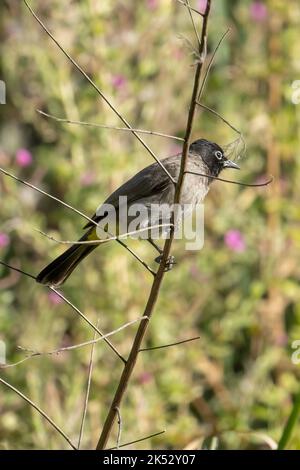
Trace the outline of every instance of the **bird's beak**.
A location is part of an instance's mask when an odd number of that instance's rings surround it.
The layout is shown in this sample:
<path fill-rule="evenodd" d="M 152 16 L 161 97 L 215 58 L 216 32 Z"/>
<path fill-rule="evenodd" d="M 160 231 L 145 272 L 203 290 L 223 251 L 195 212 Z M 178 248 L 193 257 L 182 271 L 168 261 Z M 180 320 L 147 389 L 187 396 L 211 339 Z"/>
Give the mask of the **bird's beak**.
<path fill-rule="evenodd" d="M 236 169 L 240 169 L 240 167 L 234 162 L 230 160 L 225 160 L 223 164 L 223 168 L 229 168 Z"/>

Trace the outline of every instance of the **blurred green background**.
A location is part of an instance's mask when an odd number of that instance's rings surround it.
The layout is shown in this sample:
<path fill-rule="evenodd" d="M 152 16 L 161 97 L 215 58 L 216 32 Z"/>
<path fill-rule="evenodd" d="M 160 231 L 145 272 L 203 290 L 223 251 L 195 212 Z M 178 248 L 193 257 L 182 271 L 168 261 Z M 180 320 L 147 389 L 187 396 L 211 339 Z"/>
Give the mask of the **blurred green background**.
<path fill-rule="evenodd" d="M 219 449 L 269 448 L 273 440 L 278 441 L 299 388 L 300 366 L 292 363 L 292 342 L 300 339 L 300 240 L 299 177 L 300 107 L 295 80 L 300 80 L 299 40 L 300 8 L 298 0 L 236 1 L 212 1 L 208 46 L 209 55 L 228 26 L 232 30 L 219 50 L 202 101 L 219 112 L 243 132 L 248 149 L 240 161 L 241 173 L 227 172 L 226 176 L 249 182 L 262 181 L 272 173 L 276 180 L 267 188 L 245 188 L 215 181 L 205 203 L 205 244 L 201 252 L 184 251 L 184 242 L 175 241 L 172 249 L 179 265 L 166 276 L 144 346 L 155 346 L 199 335 L 199 340 L 176 347 L 141 353 L 121 411 L 123 420 L 122 443 L 166 429 L 164 434 L 133 446 L 138 449 L 177 448 L 200 449 L 205 436 L 218 436 Z M 37 108 L 61 117 L 120 126 L 118 119 L 39 27 L 20 0 L 1 1 L 1 78 L 7 85 L 7 105 L 1 105 L 0 165 L 90 215 L 111 191 L 152 160 L 131 134 L 59 123 L 36 114 Z M 51 31 L 108 96 L 133 126 L 183 136 L 193 81 L 195 59 L 187 40 L 195 42 L 187 9 L 173 0 L 107 1 L 94 0 L 30 2 Z M 93 331 L 60 299 L 32 280 L 0 266 L 0 339 L 6 342 L 8 364 L 24 358 L 17 346 L 44 351 L 93 339 Z M 57 238 L 71 240 L 79 238 L 84 220 L 69 210 L 6 177 L 0 176 L 0 259 L 34 274 L 64 249 L 36 232 L 38 228 Z M 152 278 L 119 244 L 112 242 L 99 249 L 76 270 L 61 291 L 106 333 L 142 315 Z M 88 369 L 90 346 L 60 355 L 33 358 L 18 366 L 2 370 L 0 375 L 34 400 L 76 441 L 80 426 Z M 18 396 L 0 385 L 0 448 L 69 448 L 63 439 Z M 123 366 L 102 341 L 97 346 L 83 445 L 83 449 L 95 446 Z M 214 116 L 198 109 L 192 138 L 204 137 L 224 145 L 235 139 L 237 135 Z M 181 150 L 176 141 L 150 136 L 143 137 L 160 158 Z M 136 324 L 111 338 L 122 353 L 127 356 L 136 328 Z M 131 241 L 129 245 L 152 265 L 154 252 L 145 242 Z M 287 447 L 300 450 L 299 423 Z M 204 1 L 190 1 L 195 8 L 203 9 Z M 117 426 L 109 445 L 116 445 Z"/>

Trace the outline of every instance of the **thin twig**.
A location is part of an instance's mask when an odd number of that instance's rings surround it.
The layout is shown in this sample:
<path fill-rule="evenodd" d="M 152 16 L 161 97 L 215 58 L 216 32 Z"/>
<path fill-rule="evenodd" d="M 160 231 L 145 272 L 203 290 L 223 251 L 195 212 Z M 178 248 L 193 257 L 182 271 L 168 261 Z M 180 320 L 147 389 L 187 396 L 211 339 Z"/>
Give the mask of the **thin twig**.
<path fill-rule="evenodd" d="M 75 446 L 70 439 L 64 432 L 46 413 L 35 403 L 25 395 L 19 390 L 4 380 L 4 379 L 0 378 L 0 382 L 13 391 L 17 394 L 32 407 L 44 418 L 48 421 L 51 426 L 63 437 L 74 450 L 76 450 Z"/>
<path fill-rule="evenodd" d="M 200 46 L 200 38 L 197 29 L 194 19 L 192 10 L 190 6 L 189 0 L 186 0 L 186 5 L 193 27 L 197 40 L 198 45 L 198 49 Z"/>
<path fill-rule="evenodd" d="M 141 321 L 132 346 L 127 362 L 125 366 L 107 416 L 96 449 L 101 450 L 105 448 L 116 418 L 116 407 L 120 408 L 121 403 L 136 363 L 140 348 L 148 326 L 148 320 L 150 319 L 154 309 L 165 273 L 165 269 L 174 237 L 174 229 L 171 228 L 170 237 L 166 240 L 161 261 L 156 275 L 153 282 L 144 313 L 148 319 Z M 194 79 L 194 83 L 190 106 L 188 116 L 184 141 L 180 170 L 178 180 L 175 191 L 174 203 L 179 203 L 184 176 L 185 166 L 188 154 L 193 123 L 194 119 L 201 72 L 206 53 L 207 35 L 207 23 L 210 10 L 211 0 L 207 0 L 207 3 L 204 16 L 203 21 L 199 51 L 200 60 L 197 65 Z M 174 226 L 174 213 L 171 222 Z"/>
<path fill-rule="evenodd" d="M 239 134 L 240 139 L 241 139 L 243 144 L 243 148 L 242 152 L 244 152 L 246 148 L 246 143 L 242 134 L 239 130 L 232 125 L 224 118 L 218 113 L 210 108 L 200 103 L 201 98 L 208 78 L 210 70 L 212 66 L 217 52 L 226 36 L 230 33 L 230 28 L 228 28 L 223 34 L 217 44 L 212 54 L 205 72 L 200 88 L 197 100 L 197 104 L 204 109 L 205 109 L 212 113 L 218 117 L 226 124 L 232 129 Z"/>
<path fill-rule="evenodd" d="M 149 351 L 161 349 L 175 346 L 190 342 L 200 339 L 200 335 L 196 337 L 191 338 L 184 340 L 183 340 L 168 344 L 157 346 L 145 348 L 141 348 L 140 351 L 140 352 L 145 351 Z"/>
<path fill-rule="evenodd" d="M 204 17 L 204 14 L 199 11 L 196 9 L 187 4 L 184 0 L 175 0 L 177 1 L 183 5 L 190 10 L 194 12 L 203 17 Z"/>
<path fill-rule="evenodd" d="M 79 210 L 75 208 L 67 203 L 49 193 L 26 181 L 18 177 L 4 169 L 0 167 L 0 172 L 1 172 L 5 175 L 34 190 L 48 197 L 57 202 L 76 213 L 94 225 L 98 224 L 91 218 Z"/>
<path fill-rule="evenodd" d="M 52 286 L 44 286 L 46 287 L 57 294 L 62 300 L 66 303 L 80 316 L 102 337 L 105 335 L 85 316 L 70 300 L 69 300 L 62 294 Z M 0 264 L 1 264 L 12 270 L 19 272 L 35 280 L 36 280 L 36 277 L 32 275 L 33 274 L 24 271 L 18 268 L 16 268 L 0 260 Z M 104 340 L 121 360 L 124 364 L 126 361 L 114 346 L 109 340 L 105 338 Z"/>
<path fill-rule="evenodd" d="M 134 258 L 142 264 L 145 268 L 149 272 L 154 276 L 156 275 L 156 273 L 142 258 L 138 255 L 128 246 L 121 240 L 117 239 L 116 242 L 120 244 L 122 246 L 130 253 L 131 253 Z"/>
<path fill-rule="evenodd" d="M 198 95 L 198 101 L 200 101 L 202 96 L 207 79 L 212 65 L 216 54 L 223 41 L 227 35 L 230 31 L 230 29 L 227 29 L 223 34 L 220 39 L 215 48 L 210 59 L 204 75 L 204 77 L 200 86 L 200 89 Z"/>
<path fill-rule="evenodd" d="M 165 430 L 152 434 L 139 439 L 132 441 L 119 445 L 119 448 L 124 447 L 137 443 L 144 441 L 157 436 L 165 433 L 167 431 Z M 113 447 L 108 449 L 106 450 L 114 450 L 118 449 L 115 447 Z"/>
<path fill-rule="evenodd" d="M 66 303 L 73 308 L 73 310 L 83 318 L 101 337 L 105 336 L 84 314 L 68 299 L 62 294 L 58 290 L 51 286 L 47 286 L 48 288 L 54 292 Z M 111 342 L 106 338 L 104 340 L 122 361 L 125 365 L 126 361 Z"/>
<path fill-rule="evenodd" d="M 242 142 L 243 147 L 242 148 L 242 153 L 244 153 L 246 149 L 246 144 L 245 140 L 241 131 L 234 126 L 226 119 L 219 113 L 211 108 L 205 105 L 204 105 L 198 101 L 197 100 L 197 105 L 202 108 L 208 111 L 212 114 L 219 118 L 223 122 L 229 127 L 233 130 L 239 135 L 239 139 L 237 139 L 237 141 L 241 140 Z"/>
<path fill-rule="evenodd" d="M 261 183 L 247 183 L 236 181 L 225 179 L 213 176 L 209 176 L 206 174 L 190 171 L 185 171 L 186 174 L 191 174 L 210 178 L 224 182 L 239 185 L 249 187 L 261 187 L 266 186 L 273 182 L 274 179 L 272 175 L 268 180 Z"/>
<path fill-rule="evenodd" d="M 38 229 L 33 229 L 47 238 L 55 242 L 60 244 L 83 245 L 95 245 L 102 244 L 106 242 L 120 240 L 123 238 L 125 238 L 142 233 L 147 231 L 165 227 L 171 228 L 173 224 L 167 224 L 161 224 L 147 227 L 139 229 L 129 232 L 116 236 L 105 238 L 107 239 L 87 240 L 83 241 L 77 240 L 71 241 L 73 240 L 60 240 Z"/>
<path fill-rule="evenodd" d="M 242 135 L 241 131 L 240 131 L 227 120 L 220 114 L 211 108 L 197 101 L 197 105 L 202 108 L 208 111 L 216 116 L 220 119 L 233 130 L 240 135 Z"/>
<path fill-rule="evenodd" d="M 126 120 L 112 103 L 89 76 L 81 67 L 70 55 L 57 40 L 33 10 L 28 3 L 27 0 L 23 0 L 26 6 L 32 15 L 35 19 L 40 25 L 45 32 L 68 59 L 78 71 L 79 71 L 111 109 L 118 117 L 128 129 L 130 129 L 132 133 L 136 138 L 150 154 L 155 160 L 173 183 L 175 183 L 174 179 L 159 159 L 146 143 L 139 135 L 136 131 L 134 131 L 128 121 Z"/>
<path fill-rule="evenodd" d="M 0 259 L 0 264 L 12 270 L 22 274 L 33 279 L 34 280 L 36 280 L 36 277 L 33 275 L 25 271 L 18 268 L 12 266 L 5 262 L 1 260 Z"/>
<path fill-rule="evenodd" d="M 194 46 L 192 42 L 185 36 L 181 34 L 179 34 L 178 37 L 179 39 L 184 41 L 187 48 L 191 50 L 191 55 L 194 55 L 198 61 L 199 59 L 199 55 L 198 51 Z"/>
<path fill-rule="evenodd" d="M 95 342 L 92 345 L 90 355 L 88 370 L 88 373 L 86 389 L 82 418 L 81 422 L 79 435 L 78 442 L 78 449 L 80 449 L 82 439 L 86 416 L 90 391 L 91 381 L 92 377 L 93 363 L 95 347 Z M 96 332 L 94 332 L 93 340 L 95 341 L 96 338 Z M 99 323 L 99 322 L 99 318 L 97 322 L 97 328 Z"/>
<path fill-rule="evenodd" d="M 93 127 L 114 130 L 128 132 L 134 131 L 140 134 L 152 135 L 179 141 L 183 141 L 183 138 L 155 131 L 135 128 L 120 127 L 109 125 L 103 125 L 101 124 L 82 121 L 72 120 L 65 118 L 60 118 L 53 115 L 47 113 L 41 110 L 37 109 L 36 111 L 40 114 L 46 117 L 54 120 L 58 122 Z"/>
<path fill-rule="evenodd" d="M 18 177 L 4 169 L 0 167 L 0 172 L 9 177 L 30 188 L 42 194 L 59 203 L 65 207 L 71 210 L 93 224 L 93 225 L 98 226 L 97 222 L 82 212 L 69 204 L 45 191 L 26 181 Z M 121 240 L 117 239 L 116 242 L 122 246 L 129 252 L 153 275 L 156 274 L 138 255 Z"/>
<path fill-rule="evenodd" d="M 48 356 L 59 354 L 63 352 L 71 351 L 80 348 L 87 346 L 93 345 L 97 343 L 102 340 L 104 340 L 113 335 L 134 324 L 144 319 L 146 317 L 140 317 L 140 318 L 133 320 L 110 332 L 101 336 L 98 338 L 81 343 L 69 346 L 58 348 L 54 350 L 50 351 L 37 351 L 20 346 L 17 348 L 25 352 L 29 352 L 32 353 L 28 356 L 15 363 L 7 364 L 1 364 L 0 369 L 11 368 L 9 367 L 14 367 L 34 357 Z"/>
<path fill-rule="evenodd" d="M 123 117 L 93 81 L 76 62 L 64 49 L 54 37 L 51 33 L 39 18 L 27 2 L 26 0 L 23 1 L 30 12 L 46 33 L 53 41 L 76 68 L 88 81 L 97 92 L 120 119 L 142 144 L 151 155 L 165 172 L 174 184 L 176 182 L 160 161 L 149 147 L 131 127 L 130 125 Z M 61 203 L 66 207 L 74 211 L 86 219 L 90 221 L 94 224 L 95 222 L 87 216 L 81 212 L 76 209 L 45 192 L 15 177 L 4 170 L 0 169 L 3 173 L 15 179 L 49 197 Z M 130 248 L 123 242 L 119 240 L 115 240 L 130 253 L 153 275 L 155 275 L 155 272 Z"/>
<path fill-rule="evenodd" d="M 120 445 L 121 436 L 122 432 L 122 419 L 120 411 L 120 410 L 117 406 L 116 411 L 118 419 L 118 429 L 117 442 L 116 449 L 119 449 Z"/>

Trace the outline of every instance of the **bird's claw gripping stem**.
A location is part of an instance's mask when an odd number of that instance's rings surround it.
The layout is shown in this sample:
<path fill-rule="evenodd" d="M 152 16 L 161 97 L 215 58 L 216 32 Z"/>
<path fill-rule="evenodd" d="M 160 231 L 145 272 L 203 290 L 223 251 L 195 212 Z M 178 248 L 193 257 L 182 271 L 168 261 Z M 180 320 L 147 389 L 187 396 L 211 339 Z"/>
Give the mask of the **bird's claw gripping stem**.
<path fill-rule="evenodd" d="M 166 262 L 165 270 L 164 270 L 165 272 L 169 271 L 173 268 L 176 263 L 175 261 L 175 257 L 171 255 L 172 256 L 169 256 Z M 155 262 L 160 263 L 162 259 L 163 255 L 162 254 L 155 258 Z"/>

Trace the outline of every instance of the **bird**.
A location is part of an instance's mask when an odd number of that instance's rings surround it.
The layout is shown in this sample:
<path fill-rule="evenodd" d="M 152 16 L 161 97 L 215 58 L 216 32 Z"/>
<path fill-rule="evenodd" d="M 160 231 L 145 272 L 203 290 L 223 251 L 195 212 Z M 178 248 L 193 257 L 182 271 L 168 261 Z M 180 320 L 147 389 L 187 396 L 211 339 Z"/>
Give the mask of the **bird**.
<path fill-rule="evenodd" d="M 181 153 L 180 153 L 161 160 L 161 166 L 158 161 L 148 166 L 137 173 L 109 196 L 98 208 L 87 224 L 83 228 L 87 230 L 78 242 L 91 242 L 102 238 L 103 231 L 99 233 L 98 226 L 108 213 L 106 207 L 112 207 L 116 213 L 121 213 L 121 206 L 120 201 L 125 199 L 128 214 L 135 203 L 149 208 L 154 204 L 171 206 L 174 202 L 175 190 L 175 183 L 179 176 L 181 161 Z M 241 169 L 235 162 L 227 158 L 223 149 L 217 143 L 201 138 L 190 144 L 186 164 L 186 173 L 184 177 L 179 203 L 193 207 L 202 202 L 209 190 L 212 181 L 226 168 Z M 75 244 L 70 247 L 41 271 L 36 278 L 37 282 L 49 286 L 58 287 L 65 282 L 79 263 L 100 244 Z M 149 235 L 148 240 L 160 254 L 155 260 L 160 263 L 162 251 Z M 145 216 L 139 227 L 149 227 L 153 222 L 149 223 L 149 216 Z M 170 257 L 167 269 L 171 269 L 175 258 Z M 153 221 L 159 223 L 160 219 Z"/>

